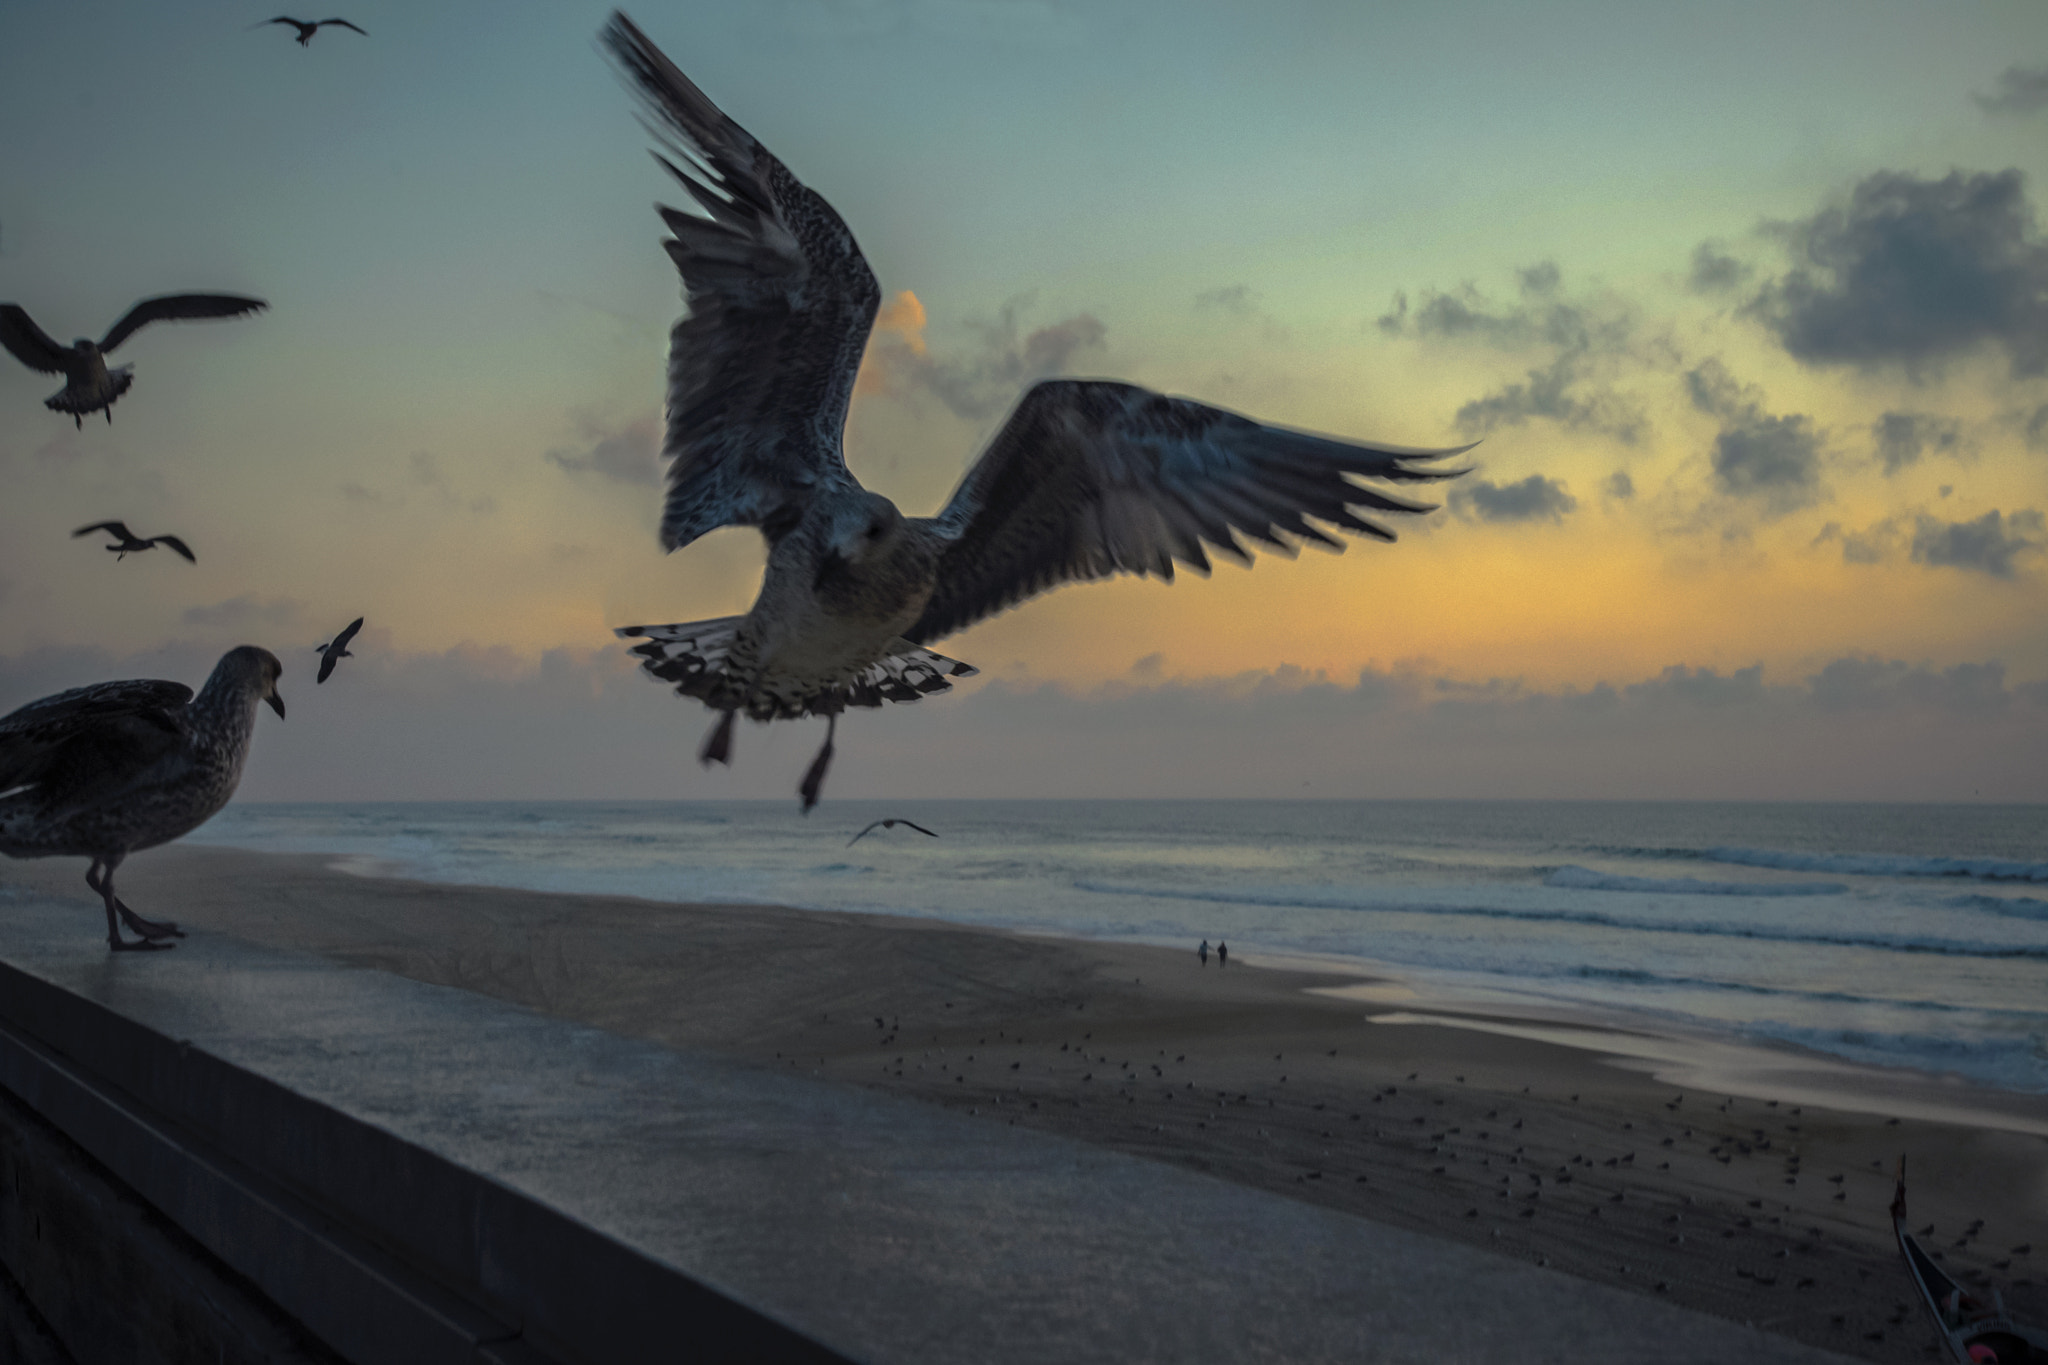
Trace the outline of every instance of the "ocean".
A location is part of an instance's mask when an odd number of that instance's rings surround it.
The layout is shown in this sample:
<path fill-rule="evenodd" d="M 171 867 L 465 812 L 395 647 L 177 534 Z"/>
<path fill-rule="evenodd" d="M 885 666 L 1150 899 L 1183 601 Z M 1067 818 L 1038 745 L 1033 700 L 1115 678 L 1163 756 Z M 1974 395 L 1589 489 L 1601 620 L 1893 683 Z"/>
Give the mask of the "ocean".
<path fill-rule="evenodd" d="M 234 804 L 188 840 L 264 851 L 330 853 L 345 870 L 449 883 L 903 914 L 1009 929 L 1180 946 L 1227 941 L 1236 955 L 1309 955 L 1494 998 L 1627 1012 L 1735 1039 L 1788 1043 L 1862 1063 L 1946 1073 L 2010 1091 L 2048 1093 L 2048 807 L 1698 803 L 1135 800 L 1129 801 L 830 801 L 806 819 L 791 801 Z M 846 844 L 866 823 L 888 815 L 918 821 L 940 838 L 898 826 Z"/>

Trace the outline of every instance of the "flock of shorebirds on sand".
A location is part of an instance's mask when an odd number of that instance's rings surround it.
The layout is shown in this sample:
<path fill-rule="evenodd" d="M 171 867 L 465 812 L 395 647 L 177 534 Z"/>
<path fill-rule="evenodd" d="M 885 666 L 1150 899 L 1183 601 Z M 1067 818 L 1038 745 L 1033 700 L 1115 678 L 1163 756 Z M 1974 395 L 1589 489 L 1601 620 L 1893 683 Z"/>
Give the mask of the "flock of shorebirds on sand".
<path fill-rule="evenodd" d="M 758 599 L 744 616 L 620 629 L 647 672 L 718 714 L 698 757 L 729 765 L 737 715 L 761 722 L 824 716 L 827 736 L 798 787 L 805 812 L 818 803 L 842 710 L 920 700 L 977 671 L 928 645 L 1053 587 L 1126 573 L 1172 580 L 1177 562 L 1206 574 L 1211 550 L 1249 564 L 1243 538 L 1289 553 L 1301 540 L 1341 549 L 1332 529 L 1392 541 L 1372 513 L 1406 515 L 1433 509 L 1354 482 L 1422 483 L 1460 474 L 1437 463 L 1470 447 L 1420 448 L 1348 441 L 1265 424 L 1215 407 L 1109 380 L 1049 379 L 1031 386 L 936 517 L 905 517 L 890 500 L 861 486 L 844 464 L 842 434 L 854 380 L 881 297 L 876 279 L 841 217 L 693 84 L 629 19 L 614 13 L 601 40 L 642 102 L 659 163 L 690 193 L 698 214 L 660 207 L 688 310 L 670 334 L 662 544 L 671 552 L 724 525 L 758 527 L 769 547 Z M 114 681 L 61 692 L 0 718 L 0 851 L 15 857 L 86 856 L 114 950 L 170 947 L 178 926 L 137 916 L 115 893 L 113 875 L 128 854 L 181 838 L 224 806 L 238 785 L 262 702 L 284 717 L 278 657 L 248 644 L 227 652 L 197 695 L 175 681 Z M 194 292 L 144 299 L 98 340 L 58 345 L 16 304 L 0 304 L 0 345 L 29 368 L 66 377 L 46 406 L 75 419 L 110 409 L 132 384 L 132 365 L 109 370 L 104 357 L 149 322 L 240 318 L 264 309 L 261 299 Z M 108 532 L 120 557 L 160 544 L 195 559 L 177 536 L 138 537 L 116 520 L 75 533 Z M 320 650 L 324 683 L 364 622 L 359 618 Z M 279 19 L 303 45 L 328 24 L 364 32 L 348 21 Z"/>

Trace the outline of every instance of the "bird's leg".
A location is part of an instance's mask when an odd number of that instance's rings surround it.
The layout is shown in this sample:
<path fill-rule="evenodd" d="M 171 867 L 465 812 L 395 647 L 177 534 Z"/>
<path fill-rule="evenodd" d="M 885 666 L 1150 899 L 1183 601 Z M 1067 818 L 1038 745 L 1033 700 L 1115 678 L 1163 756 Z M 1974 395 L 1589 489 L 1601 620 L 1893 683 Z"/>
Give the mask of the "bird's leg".
<path fill-rule="evenodd" d="M 134 915 L 115 895 L 112 880 L 115 860 L 96 860 L 88 868 L 87 877 L 88 885 L 101 896 L 107 919 L 109 948 L 113 951 L 168 949 L 176 945 L 154 940 L 179 933 L 174 925 L 158 925 Z M 129 922 L 131 927 L 146 934 L 144 939 L 135 943 L 121 938 L 116 918 L 117 913 Z M 148 934 L 142 926 L 168 930 L 168 933 Z M 95 870 L 105 865 L 105 875 L 95 878 Z"/>
<path fill-rule="evenodd" d="M 835 752 L 834 739 L 837 715 L 836 711 L 828 715 L 828 732 L 824 744 L 807 770 L 800 786 L 803 812 L 807 814 L 818 802 L 823 781 Z"/>
<path fill-rule="evenodd" d="M 186 936 L 175 922 L 151 920 L 140 916 L 117 897 L 114 903 L 123 923 L 146 939 L 155 940 L 169 938 L 182 938 Z"/>
<path fill-rule="evenodd" d="M 75 428 L 82 430 L 82 414 L 74 411 L 74 418 Z"/>
<path fill-rule="evenodd" d="M 717 763 L 730 766 L 732 743 L 736 714 L 735 710 L 725 710 L 700 748 L 700 763 L 705 766 Z"/>

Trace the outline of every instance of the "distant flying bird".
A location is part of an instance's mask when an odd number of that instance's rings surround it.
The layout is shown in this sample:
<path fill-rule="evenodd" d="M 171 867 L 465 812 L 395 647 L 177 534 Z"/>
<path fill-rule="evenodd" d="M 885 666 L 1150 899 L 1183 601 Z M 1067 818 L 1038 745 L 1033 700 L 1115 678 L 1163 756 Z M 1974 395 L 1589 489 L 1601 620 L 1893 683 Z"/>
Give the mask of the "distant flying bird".
<path fill-rule="evenodd" d="M 298 30 L 296 41 L 302 47 L 308 46 L 317 30 L 325 26 L 340 26 L 366 36 L 367 32 L 351 22 L 340 18 L 332 18 L 310 22 L 302 21 L 286 16 L 280 16 L 251 26 L 253 28 L 279 24 L 292 26 Z"/>
<path fill-rule="evenodd" d="M 192 563 L 196 563 L 196 556 L 180 538 L 169 534 L 144 539 L 135 535 L 120 521 L 109 521 L 82 527 L 72 533 L 74 538 L 105 530 L 115 538 L 115 542 L 104 547 L 108 551 L 117 553 L 117 561 L 128 553 L 145 551 L 159 544 L 165 545 Z"/>
<path fill-rule="evenodd" d="M 877 828 L 889 829 L 901 824 L 928 836 L 937 838 L 936 833 L 905 818 L 885 818 L 871 823 L 850 839 L 847 846 L 849 847 Z"/>
<path fill-rule="evenodd" d="M 137 330 L 152 322 L 238 317 L 268 308 L 264 300 L 231 295 L 186 294 L 155 297 L 139 302 L 96 343 L 80 338 L 67 348 L 56 343 L 16 304 L 0 304 L 0 344 L 23 364 L 41 373 L 66 375 L 66 387 L 44 401 L 47 408 L 72 414 L 76 425 L 82 425 L 82 415 L 102 409 L 111 424 L 111 406 L 132 385 L 132 364 L 109 369 L 104 358 Z"/>
<path fill-rule="evenodd" d="M 182 933 L 174 923 L 142 919 L 115 893 L 113 874 L 128 854 L 175 840 L 207 820 L 231 799 L 247 759 L 258 701 L 267 702 L 281 719 L 286 712 L 276 687 L 282 668 L 274 654 L 243 645 L 223 656 L 197 697 L 180 683 L 152 680 L 118 681 L 77 688 L 31 703 L 0 719 L 0 852 L 12 857 L 88 856 L 87 883 L 104 903 L 111 950 L 165 948 Z M 117 918 L 142 939 L 140 943 L 122 939 Z"/>
<path fill-rule="evenodd" d="M 323 655 L 315 684 L 324 683 L 332 673 L 341 658 L 356 657 L 346 648 L 364 624 L 364 618 L 359 617 L 328 643 L 314 648 Z"/>
<path fill-rule="evenodd" d="M 649 673 L 722 714 L 699 752 L 703 763 L 729 762 L 734 718 L 741 710 L 758 722 L 823 714 L 828 736 L 799 787 L 806 812 L 817 802 L 842 709 L 914 701 L 976 671 L 923 646 L 1059 584 L 1129 573 L 1172 579 L 1177 560 L 1206 573 L 1207 545 L 1248 564 L 1238 533 L 1291 554 L 1300 539 L 1339 549 L 1342 542 L 1309 520 L 1390 541 L 1392 533 L 1351 508 L 1413 514 L 1434 509 L 1356 485 L 1353 475 L 1409 483 L 1455 474 L 1422 466 L 1471 447 L 1429 449 L 1350 442 L 1260 423 L 1220 409 L 1113 381 L 1052 379 L 1031 387 L 936 518 L 905 518 L 889 499 L 863 489 L 844 465 L 842 431 L 852 388 L 881 293 L 853 237 L 832 207 L 720 110 L 623 15 L 613 14 L 601 37 L 649 109 L 648 125 L 670 155 L 655 154 L 708 216 L 658 209 L 673 235 L 664 245 L 682 275 L 688 312 L 671 333 L 665 454 L 671 460 L 661 536 L 672 551 L 725 524 L 759 527 L 770 546 L 761 592 L 745 617 L 621 628 Z"/>

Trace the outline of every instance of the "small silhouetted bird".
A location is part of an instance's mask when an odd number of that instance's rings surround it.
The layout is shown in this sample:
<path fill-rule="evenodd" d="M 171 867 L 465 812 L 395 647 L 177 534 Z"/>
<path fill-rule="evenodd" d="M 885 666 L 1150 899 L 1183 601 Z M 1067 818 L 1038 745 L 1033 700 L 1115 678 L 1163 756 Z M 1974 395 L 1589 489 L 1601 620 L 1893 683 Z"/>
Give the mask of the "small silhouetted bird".
<path fill-rule="evenodd" d="M 182 539 L 173 535 L 163 535 L 147 538 L 136 536 L 121 521 L 108 521 L 82 527 L 72 533 L 73 539 L 100 531 L 107 531 L 116 541 L 102 548 L 117 553 L 117 558 L 125 558 L 126 553 L 146 551 L 161 543 L 192 563 L 196 563 L 195 555 Z"/>
<path fill-rule="evenodd" d="M 286 16 L 280 16 L 252 26 L 252 28 L 280 24 L 292 26 L 298 30 L 296 40 L 301 47 L 308 46 L 317 30 L 325 26 L 340 26 L 366 36 L 367 32 L 349 21 L 339 18 L 331 18 L 312 22 L 302 21 Z"/>
<path fill-rule="evenodd" d="M 102 409 L 111 423 L 111 406 L 132 384 L 132 364 L 109 369 L 104 358 L 137 330 L 151 322 L 238 317 L 269 307 L 264 300 L 231 295 L 182 294 L 150 298 L 137 303 L 97 343 L 81 338 L 68 347 L 56 343 L 18 304 L 0 304 L 0 345 L 27 367 L 39 372 L 66 375 L 66 387 L 44 401 L 50 409 L 71 414 L 79 426 L 85 413 Z"/>
<path fill-rule="evenodd" d="M 315 685 L 325 682 L 332 673 L 340 658 L 355 656 L 346 648 L 364 624 L 364 618 L 359 617 L 341 632 L 331 642 L 315 648 L 323 655 Z"/>
<path fill-rule="evenodd" d="M 934 838 L 939 837 L 933 832 L 907 819 L 899 818 L 886 818 L 871 823 L 849 840 L 848 847 L 877 828 L 888 829 L 900 824 Z"/>

